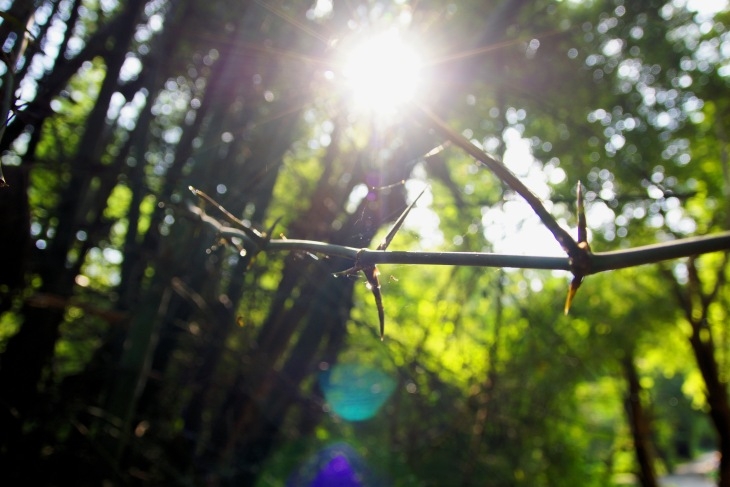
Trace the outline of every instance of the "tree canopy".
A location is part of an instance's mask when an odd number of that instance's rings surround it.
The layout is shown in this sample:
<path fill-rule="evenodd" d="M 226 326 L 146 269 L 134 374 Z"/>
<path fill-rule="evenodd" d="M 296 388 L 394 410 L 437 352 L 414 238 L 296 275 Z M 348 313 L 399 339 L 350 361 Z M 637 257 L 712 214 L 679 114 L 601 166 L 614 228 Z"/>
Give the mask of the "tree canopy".
<path fill-rule="evenodd" d="M 38 485 L 252 485 L 262 486 L 473 485 L 657 485 L 661 476 L 704 451 L 718 452 L 714 481 L 730 487 L 730 292 L 730 197 L 729 6 L 724 1 L 526 0 L 465 1 L 189 0 L 0 0 L 0 115 L 0 459 L 2 483 Z"/>

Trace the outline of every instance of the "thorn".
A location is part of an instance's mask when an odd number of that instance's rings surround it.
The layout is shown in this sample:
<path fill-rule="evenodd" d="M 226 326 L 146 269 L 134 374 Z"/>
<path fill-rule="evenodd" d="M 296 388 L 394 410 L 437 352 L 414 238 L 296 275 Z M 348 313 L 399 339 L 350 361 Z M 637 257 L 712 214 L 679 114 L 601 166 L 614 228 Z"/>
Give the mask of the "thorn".
<path fill-rule="evenodd" d="M 332 276 L 336 278 L 343 277 L 351 277 L 356 276 L 358 272 L 363 269 L 356 266 L 354 266 L 344 270 L 332 273 Z"/>
<path fill-rule="evenodd" d="M 570 285 L 564 308 L 564 315 L 568 314 L 573 300 L 579 288 L 586 273 L 590 273 L 590 246 L 588 242 L 587 225 L 585 211 L 582 183 L 578 180 L 576 191 L 576 206 L 578 229 L 577 242 L 578 251 L 577 255 L 570 255 L 573 269 L 574 277 Z"/>
<path fill-rule="evenodd" d="M 426 159 L 432 157 L 437 154 L 438 154 L 447 148 L 451 145 L 451 142 L 452 141 L 448 140 L 434 148 L 424 155 L 423 158 Z"/>
<path fill-rule="evenodd" d="M 265 235 L 269 240 L 273 234 L 275 228 L 282 218 L 283 217 L 279 217 L 275 219 L 275 220 L 269 228 Z M 286 239 L 286 236 L 282 238 Z"/>
<path fill-rule="evenodd" d="M 568 315 L 573 299 L 576 293 L 582 282 L 583 278 L 582 276 L 575 276 L 571 282 L 565 304 L 564 309 L 564 315 Z"/>
<path fill-rule="evenodd" d="M 406 208 L 393 225 L 388 233 L 385 238 L 377 248 L 377 250 L 386 250 L 392 240 L 404 222 L 407 216 L 412 209 L 420 198 L 426 191 L 430 187 L 426 185 L 423 189 L 410 205 Z"/>
<path fill-rule="evenodd" d="M 378 312 L 379 324 L 381 342 L 384 338 L 384 331 L 385 317 L 381 291 L 378 277 L 379 271 L 375 265 L 362 268 L 362 270 L 366 277 L 371 291 L 375 300 Z"/>

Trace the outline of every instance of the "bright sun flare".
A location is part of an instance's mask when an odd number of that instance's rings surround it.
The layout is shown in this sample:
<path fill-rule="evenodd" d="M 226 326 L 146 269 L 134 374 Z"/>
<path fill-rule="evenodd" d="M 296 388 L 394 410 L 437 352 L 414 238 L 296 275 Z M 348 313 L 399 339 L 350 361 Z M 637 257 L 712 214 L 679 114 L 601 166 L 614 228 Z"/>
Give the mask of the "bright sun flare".
<path fill-rule="evenodd" d="M 358 109 L 365 109 L 380 113 L 387 113 L 395 110 L 398 106 L 413 99 L 423 87 L 420 73 L 421 61 L 416 51 L 405 43 L 394 30 L 370 38 L 355 47 L 348 53 L 343 69 L 343 73 L 354 104 Z"/>

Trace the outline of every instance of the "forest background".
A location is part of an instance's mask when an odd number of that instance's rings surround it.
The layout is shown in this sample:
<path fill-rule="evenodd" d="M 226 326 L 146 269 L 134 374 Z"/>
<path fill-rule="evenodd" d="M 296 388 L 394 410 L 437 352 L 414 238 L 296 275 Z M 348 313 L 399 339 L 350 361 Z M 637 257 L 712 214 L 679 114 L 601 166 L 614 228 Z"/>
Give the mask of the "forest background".
<path fill-rule="evenodd" d="M 4 187 L 0 188 L 0 481 L 5 485 L 415 485 L 419 486 L 474 485 L 657 485 L 659 475 L 704 451 L 719 451 L 716 484 L 730 487 L 730 349 L 727 232 L 730 228 L 729 98 L 730 46 L 727 3 L 696 0 L 433 1 L 103 0 L 0 0 L 2 155 Z M 582 181 L 588 243 L 596 253 L 719 235 L 719 248 L 692 247 L 679 259 L 615 264 L 623 269 L 586 276 L 567 316 L 563 311 L 572 265 L 449 265 L 379 264 L 379 285 L 374 268 L 333 249 L 296 243 L 301 239 L 356 249 L 377 247 L 394 221 L 413 205 L 388 250 L 547 256 L 543 263 L 568 262 L 565 252 L 522 196 L 463 150 L 462 142 L 501 161 L 538 197 L 559 227 L 581 241 L 576 189 Z M 379 313 L 384 307 L 385 340 L 379 339 Z M 383 308 L 372 301 L 379 288 Z"/>

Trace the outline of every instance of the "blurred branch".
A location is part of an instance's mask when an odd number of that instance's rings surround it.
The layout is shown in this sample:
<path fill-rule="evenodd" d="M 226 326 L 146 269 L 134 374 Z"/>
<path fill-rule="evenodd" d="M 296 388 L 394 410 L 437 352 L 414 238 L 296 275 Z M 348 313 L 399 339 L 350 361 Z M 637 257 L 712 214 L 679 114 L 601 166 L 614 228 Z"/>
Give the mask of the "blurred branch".
<path fill-rule="evenodd" d="M 13 10 L 1 14 L 3 22 L 0 26 L 0 43 L 6 43 L 14 36 L 12 46 L 9 51 L 0 51 L 0 60 L 5 66 L 5 71 L 0 88 L 0 142 L 4 136 L 6 127 L 10 120 L 16 101 L 15 91 L 17 86 L 16 69 L 16 64 L 28 45 L 28 41 L 32 36 L 26 27 L 32 20 L 33 10 L 30 3 L 12 5 Z M 2 165 L 0 162 L 0 188 L 7 186 L 2 170 Z"/>

